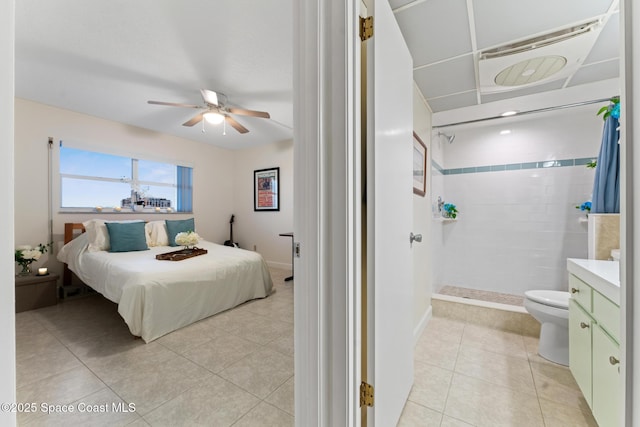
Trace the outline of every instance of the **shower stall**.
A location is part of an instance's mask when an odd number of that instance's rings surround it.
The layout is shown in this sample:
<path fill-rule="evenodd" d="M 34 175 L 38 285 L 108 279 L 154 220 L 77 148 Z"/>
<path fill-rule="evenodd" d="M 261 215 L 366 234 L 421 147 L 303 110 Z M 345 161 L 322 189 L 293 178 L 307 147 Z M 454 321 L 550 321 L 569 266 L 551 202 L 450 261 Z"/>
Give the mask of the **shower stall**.
<path fill-rule="evenodd" d="M 595 113 L 601 105 L 595 104 L 542 112 L 483 122 L 459 125 L 434 130 L 431 172 L 433 290 L 434 299 L 445 293 L 455 298 L 484 299 L 496 297 L 499 304 L 520 305 L 525 291 L 532 289 L 567 290 L 566 258 L 587 258 L 587 213 L 579 207 L 591 198 L 595 170 L 586 166 L 597 157 L 601 139 L 603 122 Z M 458 212 L 456 220 L 444 220 L 441 210 L 442 202 L 455 204 Z"/>

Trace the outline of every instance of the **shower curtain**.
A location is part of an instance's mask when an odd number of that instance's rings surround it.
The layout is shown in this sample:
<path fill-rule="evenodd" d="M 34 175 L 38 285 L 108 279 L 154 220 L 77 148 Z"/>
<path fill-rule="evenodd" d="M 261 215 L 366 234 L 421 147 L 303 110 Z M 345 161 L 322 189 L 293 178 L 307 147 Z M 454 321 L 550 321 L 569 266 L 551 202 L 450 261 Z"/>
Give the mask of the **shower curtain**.
<path fill-rule="evenodd" d="M 592 197 L 592 203 L 591 212 L 596 213 L 620 213 L 620 197 L 619 193 L 620 179 L 619 130 L 618 132 L 619 123 L 618 119 L 610 115 L 606 120 L 604 126 L 602 142 L 595 172 L 595 178 Z"/>

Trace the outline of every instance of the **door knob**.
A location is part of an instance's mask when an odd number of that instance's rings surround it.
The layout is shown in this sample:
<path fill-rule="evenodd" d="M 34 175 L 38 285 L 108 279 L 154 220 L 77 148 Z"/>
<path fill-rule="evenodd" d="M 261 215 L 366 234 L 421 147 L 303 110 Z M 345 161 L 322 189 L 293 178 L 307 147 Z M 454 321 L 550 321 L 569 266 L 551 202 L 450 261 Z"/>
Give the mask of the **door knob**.
<path fill-rule="evenodd" d="M 584 322 L 580 322 L 580 326 L 582 329 L 589 328 L 589 325 Z"/>
<path fill-rule="evenodd" d="M 609 361 L 611 365 L 615 365 L 619 363 L 620 361 L 616 357 L 612 356 L 610 356 L 609 359 Z"/>
<path fill-rule="evenodd" d="M 411 232 L 410 235 L 410 243 L 413 243 L 414 241 L 418 242 L 422 242 L 422 235 L 420 234 L 415 234 L 415 236 L 413 232 Z"/>

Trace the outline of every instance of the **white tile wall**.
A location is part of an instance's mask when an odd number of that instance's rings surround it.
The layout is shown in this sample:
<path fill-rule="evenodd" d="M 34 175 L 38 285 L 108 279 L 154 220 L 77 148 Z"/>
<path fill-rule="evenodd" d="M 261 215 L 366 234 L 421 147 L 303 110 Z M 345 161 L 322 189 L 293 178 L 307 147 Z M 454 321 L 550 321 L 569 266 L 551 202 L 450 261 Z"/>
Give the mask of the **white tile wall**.
<path fill-rule="evenodd" d="M 434 232 L 434 266 L 442 265 L 442 272 L 435 272 L 434 292 L 445 284 L 521 295 L 528 289 L 567 289 L 566 257 L 587 258 L 587 225 L 579 220 L 586 215 L 574 207 L 591 198 L 594 170 L 581 165 L 549 168 L 459 174 L 432 177 L 432 184 L 434 199 L 440 192 L 445 200 L 456 204 L 460 213 L 456 222 L 442 224 L 441 238 Z M 454 144 L 443 146 L 444 169 L 562 159 L 597 157 L 602 129 L 602 120 L 594 114 L 599 107 L 593 105 L 540 116 L 506 126 L 507 120 L 491 126 L 484 124 L 476 129 L 468 128 L 458 132 Z M 499 135 L 499 129 L 512 128 L 511 135 Z"/>
<path fill-rule="evenodd" d="M 444 270 L 443 265 L 443 256 L 444 252 L 443 237 L 443 223 L 436 221 L 432 221 L 431 236 L 431 275 L 433 287 L 433 292 L 437 292 L 444 284 L 443 279 Z M 434 211 L 437 207 L 437 200 L 438 196 L 444 197 L 444 177 L 432 164 L 430 184 L 431 190 L 429 193 L 431 200 L 431 205 L 432 215 L 435 215 Z M 444 162 L 444 144 L 443 139 L 436 136 L 432 136 L 431 145 L 431 160 L 442 167 Z"/>
<path fill-rule="evenodd" d="M 596 104 L 545 113 L 539 113 L 496 120 L 482 123 L 443 130 L 448 134 L 455 134 L 456 138 L 452 144 L 443 143 L 443 163 L 439 163 L 446 169 L 490 165 L 528 162 L 597 156 L 601 140 L 603 120 L 596 113 L 600 106 Z M 511 133 L 504 135 L 499 134 L 504 130 L 510 130 Z"/>

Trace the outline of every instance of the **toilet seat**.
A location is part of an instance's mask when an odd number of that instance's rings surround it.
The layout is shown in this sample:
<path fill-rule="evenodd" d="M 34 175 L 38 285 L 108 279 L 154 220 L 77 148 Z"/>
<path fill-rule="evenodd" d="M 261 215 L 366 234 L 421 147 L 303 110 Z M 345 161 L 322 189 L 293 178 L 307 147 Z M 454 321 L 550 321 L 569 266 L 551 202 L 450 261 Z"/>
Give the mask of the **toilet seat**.
<path fill-rule="evenodd" d="M 562 291 L 542 290 L 531 290 L 525 292 L 526 298 L 538 303 L 549 306 L 561 309 L 568 310 L 569 301 L 570 297 L 570 293 Z"/>

